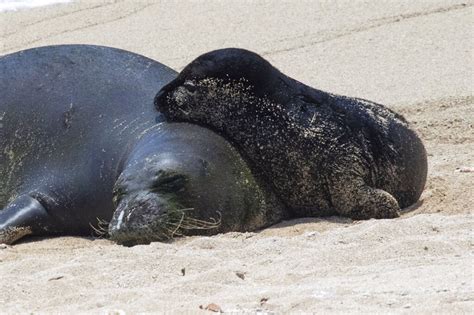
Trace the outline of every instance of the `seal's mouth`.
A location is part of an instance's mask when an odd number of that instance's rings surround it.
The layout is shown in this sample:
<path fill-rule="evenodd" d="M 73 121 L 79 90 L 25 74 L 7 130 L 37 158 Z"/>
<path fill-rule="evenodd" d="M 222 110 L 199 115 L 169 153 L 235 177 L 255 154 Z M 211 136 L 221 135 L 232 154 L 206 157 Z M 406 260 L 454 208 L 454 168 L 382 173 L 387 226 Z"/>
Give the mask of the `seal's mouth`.
<path fill-rule="evenodd" d="M 167 241 L 177 237 L 187 235 L 189 231 L 216 229 L 220 226 L 220 218 L 208 221 L 203 221 L 193 217 L 194 208 L 187 208 L 182 206 L 170 198 L 161 198 L 152 192 L 143 192 L 131 197 L 125 197 L 119 203 L 112 219 L 109 225 L 109 233 L 110 239 L 120 244 L 127 246 L 132 246 L 142 244 L 148 244 L 155 241 Z"/>

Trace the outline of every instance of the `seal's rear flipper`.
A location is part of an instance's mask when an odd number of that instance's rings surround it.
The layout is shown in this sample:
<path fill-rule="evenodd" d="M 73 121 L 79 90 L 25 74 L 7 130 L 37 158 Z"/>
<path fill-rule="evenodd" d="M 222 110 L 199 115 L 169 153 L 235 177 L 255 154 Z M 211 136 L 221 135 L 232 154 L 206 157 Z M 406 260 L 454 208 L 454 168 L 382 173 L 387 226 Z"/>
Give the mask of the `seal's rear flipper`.
<path fill-rule="evenodd" d="M 50 218 L 46 210 L 39 201 L 28 195 L 22 195 L 18 197 L 5 208 L 0 211 L 0 243 L 11 244 L 25 236 L 33 234 L 39 230 L 48 228 L 49 224 Z"/>

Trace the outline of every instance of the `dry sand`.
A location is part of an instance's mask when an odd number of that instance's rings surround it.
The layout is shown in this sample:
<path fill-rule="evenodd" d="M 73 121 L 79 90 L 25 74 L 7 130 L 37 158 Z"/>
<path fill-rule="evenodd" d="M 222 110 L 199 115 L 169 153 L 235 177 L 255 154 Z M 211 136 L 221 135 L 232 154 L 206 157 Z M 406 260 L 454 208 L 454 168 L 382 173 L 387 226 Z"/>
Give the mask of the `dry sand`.
<path fill-rule="evenodd" d="M 199 54 L 213 49 L 232 46 L 247 48 L 261 53 L 284 72 L 310 85 L 337 93 L 361 97 L 380 102 L 404 114 L 420 133 L 429 153 L 429 178 L 421 202 L 398 219 L 388 220 L 353 221 L 341 218 L 296 220 L 286 222 L 257 233 L 231 233 L 209 237 L 190 237 L 167 244 L 162 243 L 126 248 L 104 240 L 68 237 L 36 240 L 0 249 L 0 312 L 85 312 L 89 313 L 140 312 L 211 313 L 200 308 L 215 302 L 224 312 L 277 313 L 297 312 L 338 313 L 474 313 L 473 262 L 474 157 L 473 52 L 473 1 L 369 1 L 194 1 L 190 2 L 140 1 L 90 1 L 15 12 L 0 13 L 0 54 L 48 44 L 81 43 L 105 45 L 127 49 L 156 59 L 178 70 Z"/>

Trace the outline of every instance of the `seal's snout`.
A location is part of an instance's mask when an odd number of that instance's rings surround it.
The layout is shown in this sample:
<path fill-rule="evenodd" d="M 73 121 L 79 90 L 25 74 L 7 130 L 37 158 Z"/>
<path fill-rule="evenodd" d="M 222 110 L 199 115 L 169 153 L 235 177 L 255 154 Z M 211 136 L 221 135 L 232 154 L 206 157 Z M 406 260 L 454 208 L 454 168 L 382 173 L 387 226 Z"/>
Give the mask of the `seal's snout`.
<path fill-rule="evenodd" d="M 159 235 L 160 225 L 164 224 L 167 208 L 165 201 L 160 198 L 155 194 L 151 192 L 141 192 L 129 197 L 124 197 L 119 203 L 112 219 L 109 225 L 109 232 L 110 238 L 122 244 L 127 244 L 132 245 L 149 243 L 156 240 L 163 240 L 167 238 L 166 235 Z"/>
<path fill-rule="evenodd" d="M 160 89 L 155 96 L 154 101 L 154 105 L 155 107 L 158 111 L 166 114 L 169 111 L 167 110 L 171 107 L 169 105 L 173 91 L 183 84 L 184 84 L 184 81 L 177 78 Z"/>
<path fill-rule="evenodd" d="M 164 89 L 158 93 L 155 99 L 155 106 L 167 119 L 171 118 L 181 122 L 189 121 L 190 116 L 198 114 L 200 104 L 204 90 L 201 86 L 197 86 L 193 80 L 187 80 L 182 84 L 168 91 Z"/>

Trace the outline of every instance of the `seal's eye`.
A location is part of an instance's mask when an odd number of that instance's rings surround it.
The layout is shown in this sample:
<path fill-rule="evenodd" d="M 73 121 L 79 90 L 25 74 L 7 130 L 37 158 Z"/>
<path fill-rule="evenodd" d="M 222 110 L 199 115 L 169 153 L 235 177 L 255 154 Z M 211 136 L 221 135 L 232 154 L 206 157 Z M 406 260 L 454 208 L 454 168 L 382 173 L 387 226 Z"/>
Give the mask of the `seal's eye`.
<path fill-rule="evenodd" d="M 156 178 L 153 182 L 150 188 L 151 191 L 157 193 L 170 193 L 174 192 L 183 191 L 188 180 L 188 179 L 185 175 L 172 171 L 167 171 L 161 170 L 156 173 Z"/>
<path fill-rule="evenodd" d="M 197 88 L 194 82 L 190 80 L 186 80 L 183 85 L 186 89 L 188 91 L 192 93 L 194 93 L 197 89 Z"/>

